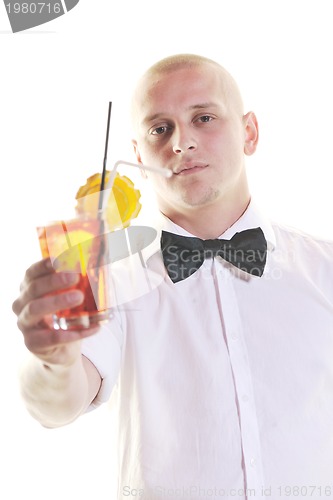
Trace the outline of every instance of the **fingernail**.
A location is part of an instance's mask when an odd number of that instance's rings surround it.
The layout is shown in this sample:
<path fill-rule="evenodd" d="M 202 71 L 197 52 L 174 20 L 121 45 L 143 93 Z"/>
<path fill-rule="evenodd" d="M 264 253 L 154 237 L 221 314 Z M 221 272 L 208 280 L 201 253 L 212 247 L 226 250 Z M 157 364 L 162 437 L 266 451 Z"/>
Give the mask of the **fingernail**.
<path fill-rule="evenodd" d="M 74 290 L 70 292 L 69 291 L 66 297 L 67 302 L 70 304 L 79 303 L 83 301 L 83 296 L 82 292 L 77 290 Z"/>
<path fill-rule="evenodd" d="M 53 266 L 52 262 L 50 258 L 49 258 L 45 260 L 45 265 L 47 270 L 51 270 L 53 267 Z"/>
<path fill-rule="evenodd" d="M 77 282 L 78 280 L 78 275 L 74 273 L 64 273 L 62 276 L 62 280 L 64 284 L 73 284 Z"/>

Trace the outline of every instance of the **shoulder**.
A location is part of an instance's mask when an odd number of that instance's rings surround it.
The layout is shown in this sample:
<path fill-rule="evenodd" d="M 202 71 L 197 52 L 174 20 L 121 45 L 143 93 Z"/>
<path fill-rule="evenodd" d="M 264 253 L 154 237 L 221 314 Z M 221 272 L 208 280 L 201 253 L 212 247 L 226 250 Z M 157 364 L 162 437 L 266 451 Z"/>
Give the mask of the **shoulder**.
<path fill-rule="evenodd" d="M 298 228 L 293 227 L 293 226 L 274 221 L 271 221 L 271 223 L 275 233 L 283 237 L 297 241 L 303 242 L 304 243 L 308 243 L 312 242 L 316 244 L 327 246 L 333 248 L 333 239 L 325 238 L 321 237 L 317 235 L 311 234 Z"/>
<path fill-rule="evenodd" d="M 272 226 L 276 239 L 276 249 L 282 253 L 286 252 L 294 257 L 295 262 L 298 262 L 300 266 L 304 265 L 311 264 L 311 267 L 322 267 L 323 266 L 332 273 L 333 271 L 333 240 L 323 238 L 309 234 L 303 231 L 290 226 L 272 222 Z"/>

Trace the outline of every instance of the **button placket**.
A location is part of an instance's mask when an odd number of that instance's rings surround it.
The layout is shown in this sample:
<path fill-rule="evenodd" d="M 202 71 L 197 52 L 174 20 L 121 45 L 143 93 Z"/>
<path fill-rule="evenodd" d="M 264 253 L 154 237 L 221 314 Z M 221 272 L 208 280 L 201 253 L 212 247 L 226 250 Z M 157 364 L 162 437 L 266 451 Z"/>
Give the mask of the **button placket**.
<path fill-rule="evenodd" d="M 247 488 L 259 491 L 264 482 L 261 458 L 260 444 L 258 424 L 253 393 L 251 373 L 246 346 L 243 335 L 243 327 L 241 323 L 236 296 L 233 284 L 233 280 L 238 278 L 234 276 L 215 258 L 216 273 L 221 304 L 220 303 L 225 329 L 225 334 L 228 345 L 229 357 L 234 377 L 235 389 L 239 406 L 240 429 L 241 435 L 244 461 L 246 470 L 246 474 Z"/>

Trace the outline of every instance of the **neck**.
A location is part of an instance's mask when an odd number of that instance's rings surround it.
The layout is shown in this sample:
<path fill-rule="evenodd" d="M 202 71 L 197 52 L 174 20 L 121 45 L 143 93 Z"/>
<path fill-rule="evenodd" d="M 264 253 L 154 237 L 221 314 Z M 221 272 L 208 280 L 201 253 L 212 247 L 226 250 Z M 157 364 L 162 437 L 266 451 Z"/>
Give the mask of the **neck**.
<path fill-rule="evenodd" d="M 192 207 L 181 212 L 165 211 L 161 210 L 170 220 L 192 234 L 202 239 L 213 239 L 219 237 L 241 217 L 249 205 L 250 200 L 250 196 L 239 203 L 225 203 L 221 206 L 220 204 L 218 207 L 214 204 L 202 207 Z"/>

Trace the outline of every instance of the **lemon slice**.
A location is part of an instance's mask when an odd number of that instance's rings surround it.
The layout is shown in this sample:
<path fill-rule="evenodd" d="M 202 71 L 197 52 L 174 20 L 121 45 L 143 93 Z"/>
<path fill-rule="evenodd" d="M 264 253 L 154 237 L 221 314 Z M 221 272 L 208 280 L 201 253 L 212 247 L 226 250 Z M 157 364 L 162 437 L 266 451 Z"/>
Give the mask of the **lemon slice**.
<path fill-rule="evenodd" d="M 128 227 L 131 220 L 135 218 L 139 214 L 141 207 L 139 200 L 141 196 L 140 191 L 134 188 L 134 184 L 128 177 L 119 175 L 117 172 L 116 174 L 112 188 L 106 207 L 106 218 L 110 230 Z M 96 173 L 88 178 L 86 184 L 80 187 L 76 195 L 77 203 L 76 210 L 78 214 L 86 213 L 97 214 L 99 198 L 99 194 L 101 181 L 101 173 Z M 110 176 L 110 171 L 106 171 L 105 182 L 106 186 Z"/>

